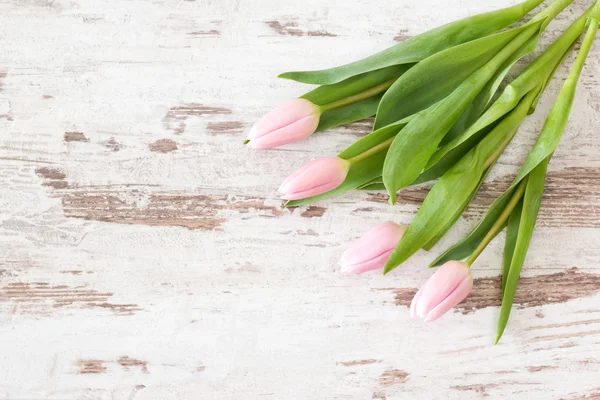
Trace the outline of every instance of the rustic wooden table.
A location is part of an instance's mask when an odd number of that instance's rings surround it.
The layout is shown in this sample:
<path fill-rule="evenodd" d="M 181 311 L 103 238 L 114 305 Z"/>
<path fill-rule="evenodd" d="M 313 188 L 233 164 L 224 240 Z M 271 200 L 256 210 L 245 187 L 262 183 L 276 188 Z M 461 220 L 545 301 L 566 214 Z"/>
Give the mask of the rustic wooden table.
<path fill-rule="evenodd" d="M 251 151 L 241 146 L 245 132 L 256 119 L 278 103 L 303 93 L 305 86 L 275 78 L 280 71 L 331 66 L 359 58 L 447 21 L 513 4 L 517 0 L 381 0 L 377 1 L 181 0 L 1 0 L 0 13 L 0 399 L 388 399 L 600 399 L 600 156 L 600 42 L 595 46 L 585 67 L 568 129 L 550 167 L 547 190 L 509 326 L 501 344 L 492 347 L 498 313 L 502 240 L 495 240 L 474 267 L 475 291 L 457 310 L 432 325 L 410 320 L 407 307 L 415 291 L 431 273 L 424 265 L 473 226 L 495 196 L 507 186 L 536 137 L 568 70 L 561 67 L 535 114 L 529 118 L 475 200 L 447 237 L 430 253 L 423 252 L 390 275 L 340 276 L 336 263 L 348 243 L 377 222 L 388 219 L 409 223 L 426 191 L 422 188 L 404 191 L 397 207 L 389 207 L 384 193 L 359 192 L 294 210 L 284 209 L 275 191 L 280 181 L 301 164 L 322 155 L 334 154 L 369 131 L 369 122 L 342 127 L 275 151 Z M 592 1 L 578 0 L 551 25 L 539 47 L 543 48 Z"/>

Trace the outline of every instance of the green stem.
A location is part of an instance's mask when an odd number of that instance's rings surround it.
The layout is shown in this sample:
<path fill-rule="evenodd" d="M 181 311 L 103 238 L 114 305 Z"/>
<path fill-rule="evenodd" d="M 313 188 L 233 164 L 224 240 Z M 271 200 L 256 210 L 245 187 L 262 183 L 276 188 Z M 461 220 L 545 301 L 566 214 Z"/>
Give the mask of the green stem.
<path fill-rule="evenodd" d="M 515 117 L 522 121 L 525 117 L 527 113 L 534 101 L 538 96 L 542 89 L 542 85 L 537 87 L 528 93 L 514 110 L 509 118 L 511 118 L 513 113 L 521 111 L 522 115 L 515 114 Z M 506 136 L 493 153 L 489 156 L 484 165 L 484 170 L 488 168 L 496 162 L 496 160 L 500 157 L 519 129 L 521 122 L 519 122 L 517 126 Z"/>
<path fill-rule="evenodd" d="M 358 155 L 347 160 L 349 162 L 353 165 L 363 161 L 368 158 L 376 154 L 389 148 L 395 137 L 390 138 L 383 142 Z"/>
<path fill-rule="evenodd" d="M 470 256 L 466 259 L 466 264 L 470 267 L 491 241 L 501 230 L 515 207 L 524 194 L 527 185 L 528 177 L 525 177 L 516 189 L 509 202 L 495 223 L 491 228 L 478 246 Z"/>
<path fill-rule="evenodd" d="M 532 18 L 530 22 L 538 21 L 546 18 L 546 20 L 541 27 L 541 31 L 545 30 L 548 24 L 566 7 L 574 1 L 572 0 L 555 0 L 552 4 Z"/>
<path fill-rule="evenodd" d="M 571 84 L 572 80 L 576 86 L 576 84 L 591 48 L 597 31 L 599 27 L 600 9 L 600 1 L 596 1 L 594 8 L 591 12 L 589 20 L 590 22 L 589 26 L 579 52 L 572 68 L 567 78 L 568 83 Z"/>
<path fill-rule="evenodd" d="M 353 95 L 343 99 L 326 104 L 319 107 L 322 112 L 338 109 L 361 101 L 381 93 L 387 90 L 398 79 L 396 77 L 364 91 L 360 93 Z"/>

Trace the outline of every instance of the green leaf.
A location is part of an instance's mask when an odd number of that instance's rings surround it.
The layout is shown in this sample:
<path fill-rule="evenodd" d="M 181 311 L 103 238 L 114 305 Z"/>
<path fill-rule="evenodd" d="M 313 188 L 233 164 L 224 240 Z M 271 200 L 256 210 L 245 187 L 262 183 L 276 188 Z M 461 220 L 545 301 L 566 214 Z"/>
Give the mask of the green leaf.
<path fill-rule="evenodd" d="M 385 186 L 383 184 L 382 177 L 380 176 L 357 188 L 360 190 L 385 190 Z"/>
<path fill-rule="evenodd" d="M 308 100 L 317 105 L 321 106 L 341 100 L 363 92 L 367 90 L 383 83 L 399 77 L 407 71 L 413 64 L 407 65 L 397 65 L 366 73 L 354 76 L 338 83 L 329 85 L 322 85 L 302 95 L 301 98 Z"/>
<path fill-rule="evenodd" d="M 409 70 L 390 87 L 385 94 L 379 106 L 374 127 L 379 128 L 422 110 L 443 99 L 450 95 L 459 85 L 496 56 L 499 52 L 524 31 L 534 32 L 530 26 L 536 26 L 538 30 L 542 22 L 537 22 L 462 44 L 437 53 L 425 59 Z M 497 66 L 492 72 L 496 72 Z M 483 84 L 487 83 L 490 77 Z"/>
<path fill-rule="evenodd" d="M 431 169 L 457 148 L 469 148 L 471 144 L 478 141 L 489 127 L 504 115 L 515 107 L 524 96 L 542 83 L 547 81 L 568 52 L 570 48 L 585 28 L 585 22 L 590 9 L 568 27 L 562 35 L 554 42 L 515 79 L 506 87 L 501 95 L 483 115 L 467 130 L 435 152 L 429 161 L 426 170 Z"/>
<path fill-rule="evenodd" d="M 433 239 L 426 243 L 422 248 L 427 251 L 431 250 L 437 243 L 448 231 L 460 217 L 471 201 L 479 189 L 481 185 L 486 178 L 493 167 L 493 164 L 485 171 L 479 182 L 477 186 L 467 198 L 465 198 L 461 207 L 457 207 L 452 219 L 448 220 L 445 226 L 437 232 Z"/>
<path fill-rule="evenodd" d="M 386 153 L 386 151 L 381 152 L 376 154 L 359 163 L 352 165 L 345 180 L 341 185 L 334 189 L 325 193 L 299 200 L 288 201 L 285 205 L 289 207 L 301 206 L 338 195 L 357 188 L 359 186 L 366 183 L 380 175 L 381 175 L 381 170 Z"/>
<path fill-rule="evenodd" d="M 466 199 L 471 197 L 472 193 L 477 187 L 483 173 L 482 168 L 484 160 L 478 157 L 479 153 L 473 153 L 470 157 L 466 156 L 442 177 L 431 189 L 406 232 L 388 260 L 384 269 L 384 275 L 402 263 L 430 241 L 435 238 L 438 232 L 452 223 L 458 209 L 462 209 Z"/>
<path fill-rule="evenodd" d="M 418 184 L 437 179 L 449 170 L 454 165 L 490 132 L 498 123 L 494 123 L 481 130 L 466 141 L 450 151 L 441 159 L 436 163 L 425 169 L 413 183 L 414 184 Z"/>
<path fill-rule="evenodd" d="M 529 177 L 523 203 L 523 207 L 515 246 L 506 279 L 495 344 L 499 341 L 502 336 L 508 322 L 522 267 L 525 259 L 536 222 L 543 191 L 548 163 L 561 138 L 567 123 L 574 97 L 578 80 L 599 26 L 600 12 L 600 1 L 593 6 L 588 29 L 580 50 L 572 68 L 553 106 L 537 141 L 525 162 L 515 181 Z"/>
<path fill-rule="evenodd" d="M 383 181 L 390 195 L 390 202 L 394 204 L 398 190 L 411 184 L 420 175 L 442 139 L 469 105 L 493 77 L 501 66 L 532 37 L 539 35 L 539 30 L 542 25 L 543 21 L 539 21 L 533 24 L 526 26 L 488 62 L 460 84 L 449 96 L 414 117 L 393 141 L 384 164 L 383 175 Z M 383 98 L 378 111 L 378 119 L 383 102 L 394 86 L 391 87 Z M 417 66 L 404 75 L 398 82 L 418 68 Z M 454 56 L 463 53 L 457 52 Z"/>
<path fill-rule="evenodd" d="M 463 114 L 444 138 L 441 143 L 441 146 L 449 142 L 467 130 L 471 125 L 477 121 L 489 105 L 499 88 L 503 80 L 511 69 L 520 59 L 534 51 L 537 45 L 537 37 L 532 37 L 504 63 L 471 104 L 467 110 Z"/>
<path fill-rule="evenodd" d="M 510 269 L 510 265 L 514 252 L 517 240 L 523 205 L 523 200 L 521 199 L 511 213 L 507 222 L 507 231 L 506 235 L 503 259 L 502 280 L 502 292 L 503 294 L 506 284 L 506 280 Z"/>
<path fill-rule="evenodd" d="M 473 152 L 480 152 L 482 156 L 497 160 L 502 152 L 514 135 L 522 122 L 527 115 L 532 103 L 537 97 L 537 89 L 529 93 L 519 104 L 516 108 L 509 113 L 475 148 L 468 153 L 465 157 L 469 157 Z M 514 183 L 505 192 L 494 201 L 477 227 L 465 238 L 447 250 L 434 261 L 431 266 L 437 266 L 451 260 L 459 260 L 464 258 L 471 254 L 479 245 L 492 227 L 496 222 L 510 200 L 516 186 Z M 458 165 L 463 161 L 461 160 Z"/>
<path fill-rule="evenodd" d="M 544 71 L 549 71 L 550 76 L 554 73 L 581 32 L 584 27 L 585 16 L 590 14 L 590 9 L 583 16 L 578 19 L 541 55 L 514 81 L 520 83 L 516 85 L 510 84 L 500 98 L 493 104 L 505 102 L 509 98 L 513 99 L 520 96 L 514 95 L 521 90 L 529 89 L 530 79 L 536 78 L 536 82 L 543 82 L 543 89 L 550 77 L 541 75 Z M 450 260 L 460 260 L 471 254 L 479 245 L 498 218 L 508 203 L 516 187 L 520 182 L 531 170 L 531 165 L 539 163 L 540 157 L 533 158 L 528 167 L 524 166 L 520 174 L 506 191 L 494 201 L 476 228 L 462 240 L 447 250 L 436 259 L 431 266 L 441 265 Z M 542 140 L 542 136 L 554 136 L 558 133 L 552 133 L 552 125 L 563 125 L 559 124 L 551 124 L 543 129 L 538 142 Z M 532 106 L 540 98 L 538 93 L 533 101 Z M 542 63 L 553 65 L 552 69 L 543 66 Z M 542 154 L 548 153 L 548 149 L 544 146 L 545 151 L 538 151 Z M 505 96 L 506 92 L 511 96 Z M 570 102 L 562 103 L 568 105 Z M 522 78 L 523 74 L 526 78 Z"/>
<path fill-rule="evenodd" d="M 410 118 L 387 126 L 371 133 L 355 142 L 339 154 L 339 157 L 347 160 L 360 155 L 391 138 L 398 134 L 406 125 L 410 120 Z"/>
<path fill-rule="evenodd" d="M 440 238 L 452 225 L 458 218 L 475 193 L 486 174 L 515 134 L 526 115 L 535 96 L 535 92 L 528 96 L 510 113 L 475 147 L 470 151 L 434 184 L 412 222 L 396 248 L 392 253 L 385 266 L 385 272 L 389 272 L 405 261 L 422 247 L 430 245 Z"/>
<path fill-rule="evenodd" d="M 358 121 L 375 115 L 378 105 L 383 94 L 371 97 L 354 104 L 338 109 L 325 111 L 321 115 L 318 127 L 316 131 L 319 132 L 342 125 Z"/>
<path fill-rule="evenodd" d="M 499 197 L 490 207 L 483 218 L 473 231 L 472 231 L 464 238 L 453 246 L 448 249 L 437 258 L 430 264 L 430 268 L 442 265 L 447 262 L 453 260 L 460 260 L 464 259 L 473 253 L 496 222 L 510 200 L 515 188 L 512 188 L 508 195 Z"/>
<path fill-rule="evenodd" d="M 394 66 L 358 75 L 335 84 L 321 86 L 305 94 L 301 97 L 319 106 L 329 105 L 361 94 L 368 90 L 390 81 L 396 79 L 410 68 L 412 64 Z M 341 108 L 327 109 L 321 114 L 317 132 L 323 131 L 334 127 L 364 119 L 375 115 L 379 103 L 384 93 L 379 93 L 350 105 L 342 106 Z"/>
<path fill-rule="evenodd" d="M 541 4 L 543 0 L 529 0 L 514 6 L 499 10 L 473 16 L 441 26 L 416 36 L 371 56 L 355 62 L 330 69 L 315 71 L 288 72 L 280 75 L 280 77 L 310 84 L 331 84 L 339 82 L 356 75 L 395 65 L 414 63 L 418 62 L 444 49 L 482 37 L 506 27 L 517 21 L 534 8 Z"/>
<path fill-rule="evenodd" d="M 525 192 L 516 241 L 509 268 L 503 293 L 502 303 L 498 325 L 497 335 L 495 343 L 499 341 L 504 331 L 509 318 L 521 271 L 534 230 L 542 196 L 544 186 L 547 167 L 550 157 L 548 157 L 531 171 Z"/>

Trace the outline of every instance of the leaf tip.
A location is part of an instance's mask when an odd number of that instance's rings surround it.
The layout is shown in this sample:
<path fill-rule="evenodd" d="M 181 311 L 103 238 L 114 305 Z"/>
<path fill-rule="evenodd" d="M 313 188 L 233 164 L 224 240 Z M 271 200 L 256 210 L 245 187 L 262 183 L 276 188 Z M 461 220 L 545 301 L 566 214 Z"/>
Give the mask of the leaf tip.
<path fill-rule="evenodd" d="M 505 328 L 505 326 L 498 326 L 497 334 L 495 339 L 494 341 L 494 345 L 496 345 L 498 344 L 500 340 L 503 335 Z"/>
<path fill-rule="evenodd" d="M 245 139 L 247 140 L 244 140 L 243 144 L 246 145 L 251 141 L 249 139 Z"/>
<path fill-rule="evenodd" d="M 390 262 L 389 258 L 388 260 L 384 267 L 383 271 L 383 275 L 385 275 L 397 267 L 397 266 Z"/>
<path fill-rule="evenodd" d="M 389 201 L 390 205 L 395 205 L 397 198 L 396 193 L 394 192 L 389 192 Z"/>

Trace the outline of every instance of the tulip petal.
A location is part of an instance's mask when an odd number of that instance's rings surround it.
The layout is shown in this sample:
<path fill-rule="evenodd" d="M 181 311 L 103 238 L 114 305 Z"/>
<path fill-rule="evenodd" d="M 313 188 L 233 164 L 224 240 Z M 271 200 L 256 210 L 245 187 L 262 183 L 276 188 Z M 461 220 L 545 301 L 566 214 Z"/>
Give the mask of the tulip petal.
<path fill-rule="evenodd" d="M 279 189 L 279 191 L 285 194 L 291 192 L 305 191 L 317 186 L 326 184 L 333 181 L 337 181 L 340 183 L 344 180 L 349 166 L 348 162 L 337 157 L 323 157 L 307 164 L 299 168 L 296 172 L 292 174 L 291 178 L 286 179 Z"/>
<path fill-rule="evenodd" d="M 291 174 L 286 178 L 285 178 L 278 189 L 278 192 L 283 192 L 283 190 L 288 183 L 297 176 L 303 173 L 308 169 L 314 164 L 321 162 L 321 159 L 315 159 L 297 169 Z"/>
<path fill-rule="evenodd" d="M 309 189 L 297 192 L 284 194 L 280 198 L 284 200 L 295 200 L 302 199 L 307 197 L 314 196 L 326 192 L 335 188 L 340 185 L 343 181 L 343 179 L 339 180 L 333 180 L 328 182 L 324 184 L 319 185 Z"/>
<path fill-rule="evenodd" d="M 373 258 L 360 263 L 354 264 L 343 264 L 340 270 L 341 273 L 346 274 L 359 274 L 370 271 L 378 269 L 383 268 L 393 249 L 391 249 Z"/>
<path fill-rule="evenodd" d="M 349 248 L 344 253 L 341 258 L 340 263 L 344 265 L 355 265 L 362 264 L 394 249 L 397 245 L 405 231 L 406 228 L 390 221 L 385 222 L 377 225 L 369 230 L 361 237 L 353 242 Z"/>
<path fill-rule="evenodd" d="M 345 179 L 351 165 L 349 161 L 336 157 L 324 157 L 302 166 L 284 181 L 278 191 L 282 194 L 281 198 L 288 200 L 295 200 L 313 196 L 332 190 L 339 186 Z"/>
<path fill-rule="evenodd" d="M 414 296 L 410 306 L 410 312 L 411 318 L 416 318 L 417 316 L 416 306 L 417 306 L 419 299 L 422 293 L 423 288 L 420 288 Z"/>
<path fill-rule="evenodd" d="M 293 99 L 279 105 L 259 119 L 251 128 L 247 138 L 252 140 L 259 138 L 274 131 L 290 125 L 299 120 L 312 115 L 319 114 L 319 110 L 317 106 L 311 102 L 305 99 Z"/>
<path fill-rule="evenodd" d="M 464 278 L 463 280 L 453 292 L 434 308 L 428 312 L 423 322 L 431 322 L 439 318 L 466 298 L 470 292 L 473 286 L 473 280 L 471 276 Z"/>
<path fill-rule="evenodd" d="M 318 126 L 319 122 L 319 116 L 314 114 L 302 118 L 282 127 L 276 129 L 269 132 L 264 133 L 258 137 L 252 138 L 250 140 L 247 144 L 248 147 L 256 149 L 267 149 L 276 147 L 301 140 L 313 134 Z"/>
<path fill-rule="evenodd" d="M 469 268 L 461 262 L 457 261 L 449 261 L 440 268 L 425 284 L 422 288 L 423 292 L 421 298 L 416 307 L 417 315 L 422 319 L 434 308 L 453 292 L 464 278 L 470 275 Z"/>

